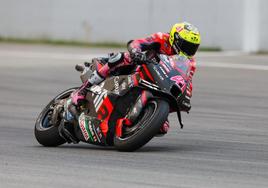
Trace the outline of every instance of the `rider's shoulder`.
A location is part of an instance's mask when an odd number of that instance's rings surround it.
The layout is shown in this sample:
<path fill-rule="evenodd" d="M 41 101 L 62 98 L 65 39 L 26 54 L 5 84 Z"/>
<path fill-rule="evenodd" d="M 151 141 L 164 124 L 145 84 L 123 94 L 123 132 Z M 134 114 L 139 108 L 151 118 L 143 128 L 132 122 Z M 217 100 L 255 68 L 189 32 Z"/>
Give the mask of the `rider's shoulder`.
<path fill-rule="evenodd" d="M 167 33 L 161 32 L 158 32 L 154 33 L 151 35 L 154 39 L 163 40 L 168 40 L 169 36 L 169 34 Z"/>
<path fill-rule="evenodd" d="M 192 57 L 188 59 L 192 62 L 196 62 L 196 58 L 193 56 Z"/>
<path fill-rule="evenodd" d="M 189 58 L 191 66 L 194 67 L 196 67 L 196 61 L 195 57 L 190 57 L 192 58 Z"/>

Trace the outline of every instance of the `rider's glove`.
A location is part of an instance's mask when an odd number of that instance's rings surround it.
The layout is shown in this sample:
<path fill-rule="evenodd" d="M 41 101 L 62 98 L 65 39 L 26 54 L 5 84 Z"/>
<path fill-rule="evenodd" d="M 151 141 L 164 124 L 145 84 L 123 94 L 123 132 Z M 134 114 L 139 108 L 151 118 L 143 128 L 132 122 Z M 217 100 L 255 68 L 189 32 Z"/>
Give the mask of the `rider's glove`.
<path fill-rule="evenodd" d="M 130 53 L 132 61 L 138 64 L 144 64 L 142 63 L 146 62 L 147 59 L 145 54 L 139 51 L 133 50 L 133 52 L 131 52 L 131 55 Z"/>

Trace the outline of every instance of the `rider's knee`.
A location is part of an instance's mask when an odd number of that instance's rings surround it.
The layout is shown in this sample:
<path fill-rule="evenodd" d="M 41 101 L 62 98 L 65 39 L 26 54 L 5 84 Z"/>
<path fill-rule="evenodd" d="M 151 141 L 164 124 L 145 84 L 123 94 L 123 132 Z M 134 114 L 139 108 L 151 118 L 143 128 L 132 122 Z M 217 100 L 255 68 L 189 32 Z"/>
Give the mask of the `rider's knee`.
<path fill-rule="evenodd" d="M 123 62 L 124 58 L 124 53 L 120 52 L 118 53 L 116 53 L 109 57 L 108 61 L 108 65 L 111 69 L 112 68 L 118 65 Z"/>

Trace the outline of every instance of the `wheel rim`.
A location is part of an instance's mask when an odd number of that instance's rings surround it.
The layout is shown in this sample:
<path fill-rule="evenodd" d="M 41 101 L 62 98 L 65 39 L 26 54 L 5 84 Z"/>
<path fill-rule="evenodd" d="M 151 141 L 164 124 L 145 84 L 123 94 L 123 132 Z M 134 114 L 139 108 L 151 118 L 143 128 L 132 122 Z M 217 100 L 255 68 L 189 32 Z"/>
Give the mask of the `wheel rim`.
<path fill-rule="evenodd" d="M 51 121 L 49 114 L 51 111 L 52 110 L 50 110 L 46 112 L 42 122 L 41 125 L 42 129 L 48 129 L 52 126 L 54 125 L 52 123 L 51 125 L 50 119 Z"/>
<path fill-rule="evenodd" d="M 56 126 L 57 125 L 54 125 L 51 121 L 51 116 L 53 112 L 53 110 L 55 106 L 59 99 L 60 100 L 65 99 L 69 97 L 72 92 L 76 90 L 77 89 L 73 89 L 69 90 L 63 93 L 56 97 L 47 109 L 43 114 L 43 116 L 41 118 L 40 128 L 43 130 L 46 130 Z"/>
<path fill-rule="evenodd" d="M 147 126 L 148 126 L 148 122 L 150 122 L 152 117 L 153 117 L 155 113 L 158 106 L 158 105 L 156 101 L 150 101 L 147 105 L 146 107 L 140 116 L 136 124 L 135 124 L 131 127 L 130 127 L 125 126 L 125 129 L 123 131 L 123 136 L 118 139 L 122 140 L 125 140 L 130 138 L 131 137 L 136 135 L 139 131 L 143 129 Z"/>

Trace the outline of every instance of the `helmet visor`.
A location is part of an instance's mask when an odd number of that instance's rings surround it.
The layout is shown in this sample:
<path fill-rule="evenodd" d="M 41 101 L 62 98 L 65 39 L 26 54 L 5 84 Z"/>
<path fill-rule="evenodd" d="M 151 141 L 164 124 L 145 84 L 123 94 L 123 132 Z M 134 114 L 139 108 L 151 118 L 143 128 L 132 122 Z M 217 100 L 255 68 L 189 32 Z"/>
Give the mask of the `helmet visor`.
<path fill-rule="evenodd" d="M 195 55 L 196 51 L 198 50 L 199 44 L 195 44 L 187 41 L 183 39 L 180 37 L 177 38 L 179 39 L 175 41 L 174 44 L 176 47 L 177 48 L 184 53 L 189 56 L 191 56 Z"/>

